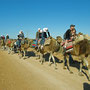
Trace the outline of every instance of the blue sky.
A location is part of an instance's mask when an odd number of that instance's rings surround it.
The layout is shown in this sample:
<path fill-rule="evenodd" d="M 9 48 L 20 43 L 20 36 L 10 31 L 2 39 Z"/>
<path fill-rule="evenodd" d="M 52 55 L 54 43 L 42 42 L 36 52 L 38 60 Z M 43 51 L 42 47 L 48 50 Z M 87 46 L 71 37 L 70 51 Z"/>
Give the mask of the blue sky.
<path fill-rule="evenodd" d="M 24 30 L 22 31 L 26 34 L 24 35 L 27 36 L 30 38 L 35 38 L 35 35 L 38 28 L 42 28 L 41 29 L 45 27 L 49 28 L 49 30 L 52 36 L 54 37 L 59 36 L 57 35 L 63 36 L 63 35 L 67 29 L 69 29 L 70 24 L 75 24 L 77 32 L 82 32 L 90 35 L 90 0 L 0 0 L 0 35 L 4 35 L 9 34 L 11 38 L 16 38 L 17 34 L 18 34 L 19 30 Z"/>

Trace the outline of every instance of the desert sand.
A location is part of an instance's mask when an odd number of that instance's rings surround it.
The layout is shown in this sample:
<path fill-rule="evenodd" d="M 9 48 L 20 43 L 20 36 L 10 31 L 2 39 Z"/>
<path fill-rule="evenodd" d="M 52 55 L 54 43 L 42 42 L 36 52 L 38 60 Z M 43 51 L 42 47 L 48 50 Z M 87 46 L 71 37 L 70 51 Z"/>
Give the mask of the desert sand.
<path fill-rule="evenodd" d="M 75 67 L 71 67 L 71 69 L 72 69 L 74 73 L 72 74 L 70 74 L 68 70 L 63 70 L 62 66 L 64 65 L 61 63 L 57 63 L 57 68 L 59 69 L 55 70 L 54 67 L 53 63 L 50 67 L 48 64 L 48 62 L 45 62 L 44 65 L 41 65 L 39 61 L 40 60 L 36 60 L 36 57 L 31 56 L 30 58 L 23 60 L 24 59 L 19 59 L 19 56 L 16 54 L 12 55 L 7 53 L 9 52 L 5 51 L 1 51 L 0 49 L 0 90 L 90 90 L 90 82 L 88 81 L 86 76 L 85 75 L 83 76 L 79 76 L 78 73 L 78 69 Z"/>

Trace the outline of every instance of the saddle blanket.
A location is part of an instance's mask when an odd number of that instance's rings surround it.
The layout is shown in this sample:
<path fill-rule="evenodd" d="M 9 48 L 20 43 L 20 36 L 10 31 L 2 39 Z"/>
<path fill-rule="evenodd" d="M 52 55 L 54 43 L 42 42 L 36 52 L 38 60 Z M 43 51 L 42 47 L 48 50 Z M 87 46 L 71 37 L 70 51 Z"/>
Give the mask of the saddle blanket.
<path fill-rule="evenodd" d="M 9 39 L 8 44 L 11 44 L 11 41 Z"/>
<path fill-rule="evenodd" d="M 73 45 L 72 41 L 69 41 L 69 43 L 67 43 L 66 48 L 66 53 L 67 53 L 73 50 Z M 65 45 L 65 42 L 64 40 L 61 44 L 64 48 Z"/>

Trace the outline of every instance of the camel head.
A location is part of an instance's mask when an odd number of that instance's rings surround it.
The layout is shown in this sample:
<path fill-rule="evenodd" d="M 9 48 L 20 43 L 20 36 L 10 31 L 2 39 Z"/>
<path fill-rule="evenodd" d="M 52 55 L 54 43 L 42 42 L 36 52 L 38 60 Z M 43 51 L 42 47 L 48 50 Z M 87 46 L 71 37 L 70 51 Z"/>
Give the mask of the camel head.
<path fill-rule="evenodd" d="M 85 36 L 81 33 L 77 34 L 77 36 L 75 38 L 74 44 L 80 43 L 79 42 L 84 40 L 85 38 Z"/>
<path fill-rule="evenodd" d="M 62 40 L 61 36 L 57 36 L 56 39 L 59 44 L 60 42 L 61 44 Z"/>

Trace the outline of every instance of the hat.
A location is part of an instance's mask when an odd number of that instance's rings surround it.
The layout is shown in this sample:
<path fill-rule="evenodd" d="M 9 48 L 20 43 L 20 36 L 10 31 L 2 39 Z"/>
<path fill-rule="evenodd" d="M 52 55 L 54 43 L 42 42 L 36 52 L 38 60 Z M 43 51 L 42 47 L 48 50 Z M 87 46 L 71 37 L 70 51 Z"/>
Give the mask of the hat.
<path fill-rule="evenodd" d="M 48 31 L 48 28 L 43 28 L 44 33 L 45 32 Z"/>
<path fill-rule="evenodd" d="M 75 25 L 71 24 L 70 27 L 75 27 Z"/>
<path fill-rule="evenodd" d="M 38 28 L 38 31 L 42 29 L 40 28 Z"/>
<path fill-rule="evenodd" d="M 20 29 L 19 34 L 22 34 L 24 32 L 21 30 Z"/>
<path fill-rule="evenodd" d="M 44 31 L 40 30 L 40 34 L 41 33 Z"/>

